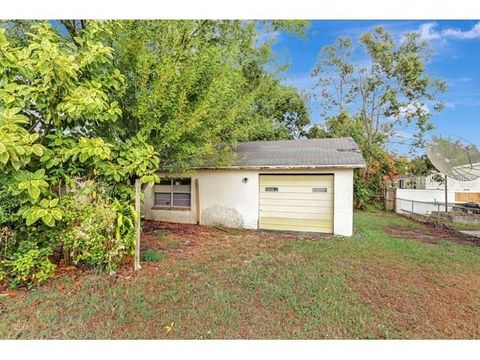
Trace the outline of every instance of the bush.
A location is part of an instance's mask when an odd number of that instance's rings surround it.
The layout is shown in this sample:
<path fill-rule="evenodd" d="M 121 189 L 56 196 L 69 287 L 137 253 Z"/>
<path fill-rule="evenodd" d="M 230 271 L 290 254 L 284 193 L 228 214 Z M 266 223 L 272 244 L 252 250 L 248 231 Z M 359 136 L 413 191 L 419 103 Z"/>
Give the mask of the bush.
<path fill-rule="evenodd" d="M 11 288 L 16 287 L 22 284 L 27 284 L 30 286 L 34 283 L 40 283 L 46 280 L 52 276 L 56 266 L 48 259 L 52 254 L 52 248 L 39 248 L 36 244 L 25 241 L 20 244 L 18 249 L 12 257 L 0 262 L 0 280 L 7 280 Z"/>
<path fill-rule="evenodd" d="M 84 206 L 80 213 L 77 221 L 74 225 L 67 228 L 61 235 L 61 239 L 68 258 L 75 264 L 84 262 L 92 266 L 96 269 L 103 269 L 109 271 L 114 270 L 125 255 L 133 253 L 135 237 L 134 228 L 126 230 L 124 224 L 118 220 L 124 217 L 116 212 L 113 206 L 105 201 L 98 200 L 93 203 Z"/>

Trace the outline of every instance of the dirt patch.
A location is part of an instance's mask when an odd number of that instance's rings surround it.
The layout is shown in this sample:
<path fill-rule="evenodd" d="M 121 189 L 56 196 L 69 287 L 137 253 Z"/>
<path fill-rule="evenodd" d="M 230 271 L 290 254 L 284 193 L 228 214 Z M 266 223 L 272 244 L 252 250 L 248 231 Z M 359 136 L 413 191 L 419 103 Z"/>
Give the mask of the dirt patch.
<path fill-rule="evenodd" d="M 350 285 L 352 289 L 361 295 L 372 307 L 386 311 L 388 317 L 393 319 L 391 323 L 395 331 L 402 337 L 427 339 L 432 338 L 455 338 L 459 339 L 480 337 L 480 278 L 479 274 L 461 273 L 428 273 L 418 270 L 407 269 L 389 264 L 377 262 L 369 264 L 363 264 L 354 270 L 358 277 Z"/>
<path fill-rule="evenodd" d="M 431 224 L 424 224 L 420 229 L 404 226 L 387 226 L 383 228 L 386 233 L 395 238 L 408 239 L 416 240 L 428 243 L 435 244 L 446 240 L 455 242 L 461 244 L 466 244 L 480 246 L 480 239 L 475 237 L 469 236 L 444 226 L 438 226 Z"/>
<path fill-rule="evenodd" d="M 145 221 L 142 233 L 141 246 L 141 250 L 163 250 L 173 257 L 187 257 L 213 251 L 232 249 L 239 247 L 249 249 L 252 254 L 263 249 L 276 247 L 279 242 L 286 242 L 301 238 L 308 239 L 314 239 L 314 237 L 284 233 L 272 233 L 253 230 L 227 228 L 187 224 L 183 224 L 154 221 Z"/>

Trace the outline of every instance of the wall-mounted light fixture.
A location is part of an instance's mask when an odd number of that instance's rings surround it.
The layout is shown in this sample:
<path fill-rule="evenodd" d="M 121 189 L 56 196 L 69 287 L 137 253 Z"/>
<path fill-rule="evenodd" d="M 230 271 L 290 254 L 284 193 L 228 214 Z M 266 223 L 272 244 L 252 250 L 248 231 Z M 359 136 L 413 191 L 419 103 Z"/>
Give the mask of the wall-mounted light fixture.
<path fill-rule="evenodd" d="M 242 180 L 243 183 L 247 183 L 248 182 L 248 178 L 246 177 L 245 176 Z"/>

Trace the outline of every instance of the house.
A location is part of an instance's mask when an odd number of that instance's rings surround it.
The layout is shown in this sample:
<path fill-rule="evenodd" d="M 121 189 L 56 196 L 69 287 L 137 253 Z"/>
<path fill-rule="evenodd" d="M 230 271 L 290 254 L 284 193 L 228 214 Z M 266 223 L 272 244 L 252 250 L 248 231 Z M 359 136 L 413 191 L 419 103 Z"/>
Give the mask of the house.
<path fill-rule="evenodd" d="M 408 174 L 406 175 L 398 175 L 394 176 L 392 180 L 388 181 L 387 184 L 390 187 L 394 187 L 400 189 L 425 189 L 425 176 L 419 176 L 412 174 Z"/>
<path fill-rule="evenodd" d="M 480 178 L 472 181 L 461 180 L 457 180 L 452 178 L 447 178 L 448 182 L 447 186 L 449 191 L 462 192 L 480 192 Z M 445 183 L 443 179 L 444 178 L 443 174 L 436 173 L 427 176 L 425 180 L 425 189 L 445 190 Z"/>
<path fill-rule="evenodd" d="M 146 187 L 143 211 L 146 219 L 206 225 L 217 225 L 236 228 L 330 233 L 346 236 L 352 235 L 353 205 L 353 169 L 365 167 L 365 163 L 357 144 L 350 138 L 328 138 L 326 139 L 310 139 L 248 142 L 240 143 L 236 146 L 236 159 L 231 166 L 211 167 L 205 166 L 192 169 L 188 174 L 173 174 L 163 171 L 159 172 L 160 182 L 152 187 Z"/>

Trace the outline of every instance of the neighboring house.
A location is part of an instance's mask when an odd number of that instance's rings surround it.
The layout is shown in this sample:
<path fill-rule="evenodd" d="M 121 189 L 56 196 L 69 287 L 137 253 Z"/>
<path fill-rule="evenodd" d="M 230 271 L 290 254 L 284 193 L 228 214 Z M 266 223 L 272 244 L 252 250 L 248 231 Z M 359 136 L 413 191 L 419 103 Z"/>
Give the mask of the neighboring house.
<path fill-rule="evenodd" d="M 143 210 L 146 219 L 206 225 L 218 225 L 235 228 L 278 230 L 332 233 L 345 236 L 352 236 L 353 208 L 353 169 L 365 167 L 365 162 L 357 145 L 352 138 L 335 138 L 331 139 L 318 139 L 263 141 L 239 143 L 236 148 L 236 159 L 231 166 L 193 168 L 189 174 L 176 174 L 160 171 L 161 183 L 146 189 Z"/>
<path fill-rule="evenodd" d="M 447 186 L 449 191 L 460 192 L 480 192 L 480 179 L 472 181 L 468 181 L 456 180 L 448 177 L 448 184 Z M 427 176 L 425 180 L 425 189 L 439 189 L 437 190 L 445 189 L 445 184 L 443 180 L 443 174 L 432 174 Z M 439 181 L 435 178 L 441 178 L 443 181 Z"/>
<path fill-rule="evenodd" d="M 445 183 L 443 179 L 443 175 L 438 173 L 434 173 L 426 177 L 422 177 L 418 176 L 417 178 L 424 178 L 420 181 L 424 184 L 423 188 L 408 187 L 403 187 L 400 181 L 396 181 L 395 204 L 395 210 L 400 213 L 411 212 L 422 214 L 430 214 L 434 211 L 443 210 L 445 205 Z M 480 203 L 480 180 L 466 181 L 456 180 L 452 178 L 448 178 L 447 190 L 447 201 L 449 211 L 452 211 L 454 206 L 457 207 L 463 203 L 472 202 Z"/>
<path fill-rule="evenodd" d="M 435 173 L 425 177 L 425 176 L 411 174 L 407 175 L 399 175 L 395 176 L 389 185 L 390 187 L 394 187 L 398 189 L 417 189 L 440 190 L 446 188 L 443 179 L 443 174 Z M 480 179 L 472 181 L 463 181 L 450 178 L 448 180 L 448 187 L 449 191 L 464 192 L 480 192 Z"/>
<path fill-rule="evenodd" d="M 418 176 L 413 174 L 410 174 L 406 175 L 400 175 L 394 176 L 389 185 L 389 187 L 394 187 L 400 189 L 425 189 L 425 177 L 423 176 Z"/>

